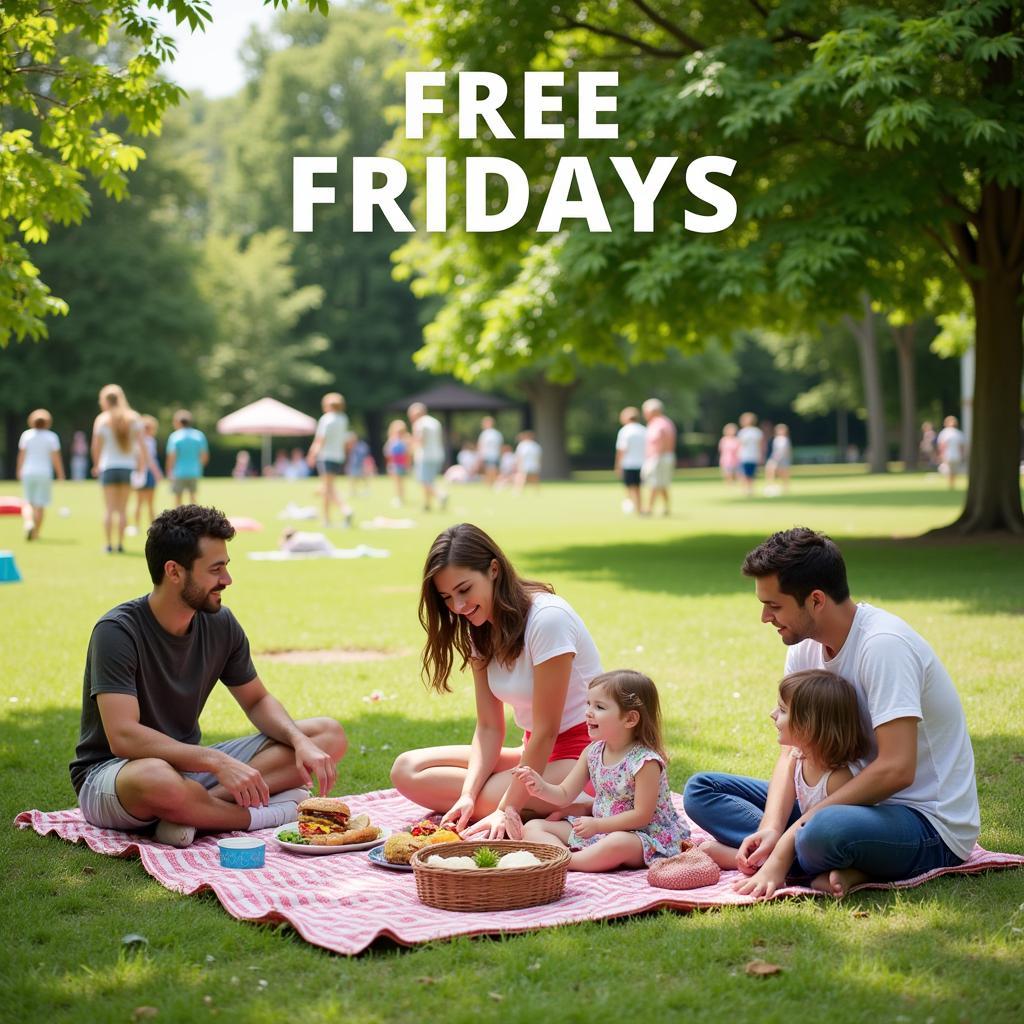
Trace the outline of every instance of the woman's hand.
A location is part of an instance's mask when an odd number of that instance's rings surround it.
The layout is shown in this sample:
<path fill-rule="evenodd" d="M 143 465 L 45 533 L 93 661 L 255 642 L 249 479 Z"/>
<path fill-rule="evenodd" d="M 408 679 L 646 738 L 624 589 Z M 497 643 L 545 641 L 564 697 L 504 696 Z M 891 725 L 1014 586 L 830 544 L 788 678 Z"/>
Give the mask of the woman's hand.
<path fill-rule="evenodd" d="M 750 877 L 738 880 L 733 885 L 733 889 L 740 894 L 753 896 L 757 898 L 768 898 L 785 885 L 786 869 L 770 857 L 767 862 L 754 874 Z"/>
<path fill-rule="evenodd" d="M 744 838 L 739 847 L 737 855 L 737 869 L 748 875 L 753 875 L 757 869 L 763 865 L 777 844 L 780 837 L 780 832 L 772 828 L 766 828 L 758 831 Z"/>
<path fill-rule="evenodd" d="M 461 833 L 469 822 L 475 805 L 475 799 L 469 795 L 463 794 L 443 815 L 441 821 L 442 826 L 449 825 L 454 825 L 455 831 Z"/>
<path fill-rule="evenodd" d="M 508 822 L 505 810 L 499 808 L 490 814 L 482 818 L 469 827 L 463 834 L 463 838 L 468 839 L 476 838 L 493 839 L 504 839 L 508 831 Z M 515 816 L 518 820 L 518 812 Z"/>

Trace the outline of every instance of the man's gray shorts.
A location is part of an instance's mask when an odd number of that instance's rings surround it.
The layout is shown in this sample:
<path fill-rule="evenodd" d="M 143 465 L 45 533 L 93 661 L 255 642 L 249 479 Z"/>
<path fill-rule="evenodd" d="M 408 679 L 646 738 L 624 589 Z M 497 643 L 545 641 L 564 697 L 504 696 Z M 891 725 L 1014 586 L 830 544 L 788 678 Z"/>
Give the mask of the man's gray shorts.
<path fill-rule="evenodd" d="M 97 827 L 131 831 L 140 830 L 155 824 L 157 819 L 141 820 L 130 815 L 121 804 L 118 798 L 115 784 L 118 773 L 129 760 L 124 758 L 114 758 L 94 766 L 89 772 L 79 794 L 79 805 L 87 821 Z M 209 745 L 211 749 L 222 750 L 237 760 L 247 764 L 272 740 L 261 733 Z M 220 780 L 211 772 L 182 772 L 183 777 L 199 782 L 208 790 L 214 788 Z"/>

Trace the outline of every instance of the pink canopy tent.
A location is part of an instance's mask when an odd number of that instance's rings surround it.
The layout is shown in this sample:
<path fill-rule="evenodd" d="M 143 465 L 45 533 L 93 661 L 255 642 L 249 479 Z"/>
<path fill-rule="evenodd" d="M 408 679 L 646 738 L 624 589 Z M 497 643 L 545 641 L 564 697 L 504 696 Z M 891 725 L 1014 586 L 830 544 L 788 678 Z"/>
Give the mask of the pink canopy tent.
<path fill-rule="evenodd" d="M 237 434 L 258 435 L 262 436 L 262 467 L 270 466 L 271 460 L 271 436 L 309 436 L 316 432 L 317 423 L 315 419 L 275 399 L 267 397 L 256 401 L 220 419 L 217 423 L 217 431 L 222 434 Z"/>

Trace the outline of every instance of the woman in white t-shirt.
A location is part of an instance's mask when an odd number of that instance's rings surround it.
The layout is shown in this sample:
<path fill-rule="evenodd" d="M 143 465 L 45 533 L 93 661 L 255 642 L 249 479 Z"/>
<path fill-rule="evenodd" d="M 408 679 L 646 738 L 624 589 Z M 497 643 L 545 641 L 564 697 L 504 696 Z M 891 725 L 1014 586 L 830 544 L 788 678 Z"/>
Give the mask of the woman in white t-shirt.
<path fill-rule="evenodd" d="M 323 527 L 331 527 L 331 507 L 337 507 L 341 513 L 346 527 L 352 524 L 352 510 L 339 494 L 335 484 L 336 477 L 343 474 L 350 444 L 353 439 L 349 427 L 349 419 L 345 412 L 345 399 L 340 393 L 332 392 L 322 396 L 322 407 L 323 413 L 318 422 L 314 438 L 307 453 L 307 462 L 311 468 L 315 467 L 322 480 L 323 518 Z"/>
<path fill-rule="evenodd" d="M 65 477 L 58 435 L 51 430 L 53 416 L 45 409 L 36 409 L 28 417 L 28 429 L 20 436 L 16 470 L 17 478 L 22 481 L 25 497 L 24 523 L 26 540 L 38 539 L 46 507 L 51 503 L 52 483 L 54 476 L 63 481 Z"/>
<path fill-rule="evenodd" d="M 599 655 L 585 624 L 565 600 L 555 595 L 549 585 L 521 578 L 495 542 L 479 528 L 465 523 L 450 527 L 435 539 L 425 563 L 419 615 L 428 636 L 423 655 L 423 675 L 429 687 L 439 693 L 450 692 L 449 679 L 457 656 L 472 667 L 478 718 L 472 743 L 410 750 L 397 757 L 390 775 L 395 786 L 410 800 L 440 812 L 460 830 L 475 821 L 465 832 L 498 839 L 521 834 L 520 809 L 548 812 L 554 809 L 529 793 L 511 774 L 515 767 L 528 764 L 554 785 L 562 782 L 590 740 L 585 720 L 587 685 L 602 669 Z M 523 745 L 505 746 L 505 704 L 511 705 L 516 724 L 524 730 Z"/>
<path fill-rule="evenodd" d="M 98 477 L 103 490 L 104 502 L 104 529 L 107 553 L 123 551 L 123 539 L 126 527 L 131 475 L 134 470 L 144 471 L 148 461 L 141 418 L 137 412 L 131 408 L 121 387 L 115 384 L 108 384 L 99 393 L 99 404 L 101 411 L 94 421 L 91 450 L 94 475 Z"/>

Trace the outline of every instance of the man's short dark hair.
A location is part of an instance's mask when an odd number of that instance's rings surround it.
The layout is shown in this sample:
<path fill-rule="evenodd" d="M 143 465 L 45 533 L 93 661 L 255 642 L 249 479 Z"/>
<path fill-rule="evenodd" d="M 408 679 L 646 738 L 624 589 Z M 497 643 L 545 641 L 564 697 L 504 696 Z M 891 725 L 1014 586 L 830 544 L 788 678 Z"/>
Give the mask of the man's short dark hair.
<path fill-rule="evenodd" d="M 837 545 L 828 536 L 805 527 L 796 527 L 789 530 L 777 532 L 747 554 L 742 567 L 743 574 L 748 577 L 761 578 L 773 575 L 777 576 L 781 592 L 794 597 L 802 605 L 813 590 L 821 590 L 837 603 L 847 600 L 850 595 L 844 559 Z"/>
<path fill-rule="evenodd" d="M 164 566 L 167 561 L 174 561 L 190 571 L 199 553 L 199 542 L 204 537 L 229 541 L 235 534 L 235 529 L 222 512 L 214 508 L 189 503 L 172 509 L 167 509 L 155 518 L 148 530 L 145 552 L 151 578 L 154 584 L 160 584 L 164 577 Z"/>

